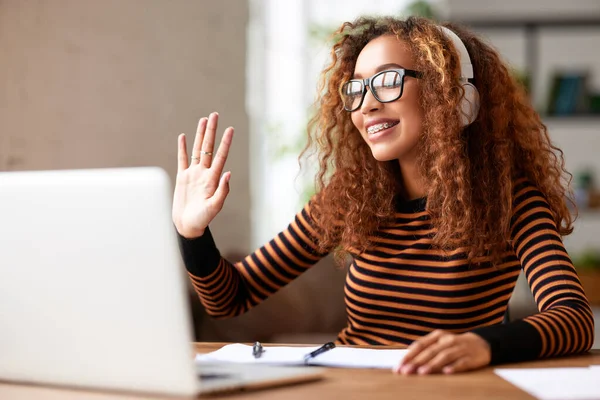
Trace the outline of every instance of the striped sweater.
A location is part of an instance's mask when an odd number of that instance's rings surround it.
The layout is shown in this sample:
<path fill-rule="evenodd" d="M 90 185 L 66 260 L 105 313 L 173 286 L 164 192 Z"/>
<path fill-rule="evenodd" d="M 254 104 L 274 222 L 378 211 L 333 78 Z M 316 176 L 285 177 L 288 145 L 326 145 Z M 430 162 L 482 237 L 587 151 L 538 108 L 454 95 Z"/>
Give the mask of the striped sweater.
<path fill-rule="evenodd" d="M 523 181 L 515 189 L 511 229 L 512 249 L 504 255 L 502 265 L 494 267 L 485 261 L 476 267 L 467 265 L 464 249 L 444 254 L 431 246 L 431 238 L 434 230 L 422 199 L 397 203 L 394 223 L 380 229 L 372 238 L 372 248 L 354 258 L 348 269 L 345 287 L 347 326 L 338 334 L 339 344 L 406 345 L 438 328 L 457 333 L 470 331 L 480 335 L 490 344 L 493 364 L 588 351 L 593 344 L 594 322 L 589 304 L 575 270 L 563 245 L 547 203 L 540 192 Z M 179 238 L 183 259 L 194 287 L 208 313 L 217 318 L 232 317 L 241 314 L 262 301 L 308 269 L 325 255 L 315 250 L 318 237 L 308 204 L 287 228 L 268 243 L 240 262 L 233 264 L 221 257 L 208 228 L 202 237 L 194 239 Z M 503 323 L 508 302 L 522 268 L 541 312 L 518 321 Z"/>

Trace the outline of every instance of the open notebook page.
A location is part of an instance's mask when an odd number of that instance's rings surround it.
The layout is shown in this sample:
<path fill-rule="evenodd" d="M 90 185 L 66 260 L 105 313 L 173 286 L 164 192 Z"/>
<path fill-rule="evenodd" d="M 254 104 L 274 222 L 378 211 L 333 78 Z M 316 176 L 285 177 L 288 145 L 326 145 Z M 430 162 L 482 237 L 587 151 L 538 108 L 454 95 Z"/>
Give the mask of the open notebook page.
<path fill-rule="evenodd" d="M 304 356 L 312 351 L 316 350 L 319 346 L 311 347 L 265 346 L 265 351 L 260 358 L 255 358 L 252 354 L 252 346 L 240 344 L 230 344 L 210 353 L 197 355 L 196 362 L 227 362 L 250 363 L 284 365 L 304 365 Z M 321 366 L 355 368 L 375 368 L 390 369 L 398 365 L 407 351 L 403 349 L 372 349 L 345 347 L 337 347 L 309 360 L 308 364 Z"/>

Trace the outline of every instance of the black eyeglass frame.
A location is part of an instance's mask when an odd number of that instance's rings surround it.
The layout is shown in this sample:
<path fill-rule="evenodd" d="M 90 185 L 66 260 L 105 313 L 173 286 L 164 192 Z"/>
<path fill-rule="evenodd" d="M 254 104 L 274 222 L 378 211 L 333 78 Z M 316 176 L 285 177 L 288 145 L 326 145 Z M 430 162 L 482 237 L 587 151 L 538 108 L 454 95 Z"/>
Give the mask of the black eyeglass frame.
<path fill-rule="evenodd" d="M 353 79 L 345 82 L 341 87 L 340 94 L 343 99 L 343 91 L 345 86 L 353 82 L 359 82 L 362 86 L 362 93 L 360 102 L 355 108 L 349 109 L 344 103 L 344 110 L 351 112 L 358 110 L 363 104 L 366 93 L 368 87 L 376 100 L 382 103 L 389 103 L 398 100 L 402 96 L 404 88 L 404 80 L 405 76 L 413 77 L 417 79 L 423 78 L 421 72 L 409 69 L 399 68 L 401 69 L 392 69 L 381 71 L 377 73 L 369 78 L 359 79 Z M 390 100 L 382 101 L 372 89 L 371 86 L 371 82 L 379 76 L 385 73 L 389 73 L 390 72 L 397 72 L 401 77 L 401 85 L 399 95 L 393 99 Z"/>

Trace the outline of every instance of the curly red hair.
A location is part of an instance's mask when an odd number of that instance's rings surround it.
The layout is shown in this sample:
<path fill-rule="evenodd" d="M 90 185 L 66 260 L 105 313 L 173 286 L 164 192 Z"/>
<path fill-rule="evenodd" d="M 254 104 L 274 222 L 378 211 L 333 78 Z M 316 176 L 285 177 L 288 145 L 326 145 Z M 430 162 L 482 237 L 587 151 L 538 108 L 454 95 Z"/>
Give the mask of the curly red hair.
<path fill-rule="evenodd" d="M 415 60 L 415 69 L 424 73 L 420 83 L 420 100 L 424 113 L 423 133 L 419 145 L 418 169 L 425 182 L 427 195 L 426 208 L 437 231 L 433 239 L 434 246 L 446 250 L 466 246 L 470 262 L 480 257 L 490 257 L 494 263 L 499 261 L 509 242 L 512 212 L 513 188 L 516 179 L 525 177 L 543 193 L 553 213 L 556 225 L 561 235 L 572 233 L 572 218 L 566 203 L 572 197 L 569 189 L 571 176 L 565 169 L 562 151 L 553 145 L 539 116 L 531 106 L 526 94 L 505 65 L 496 51 L 468 30 L 453 24 L 444 24 L 461 38 L 469 52 L 474 69 L 475 85 L 480 93 L 481 108 L 475 121 L 466 128 L 461 127 L 458 107 L 462 92 L 458 79 L 460 68 L 457 54 L 452 43 L 431 20 L 414 17 L 403 20 L 391 18 L 363 18 L 350 23 L 344 23 L 336 33 L 338 38 L 331 51 L 332 61 L 322 73 L 319 87 L 318 112 L 309 124 L 309 140 L 304 152 L 314 147 L 318 150 L 320 169 L 316 177 L 317 195 L 313 198 L 311 212 L 321 234 L 319 245 L 322 251 L 338 250 L 337 255 L 362 252 L 370 246 L 370 235 L 393 219 L 395 198 L 403 193 L 398 161 L 381 162 L 376 160 L 351 120 L 349 113 L 343 110 L 339 90 L 342 84 L 352 76 L 356 60 L 363 47 L 374 38 L 388 34 L 394 35 L 408 44 Z"/>

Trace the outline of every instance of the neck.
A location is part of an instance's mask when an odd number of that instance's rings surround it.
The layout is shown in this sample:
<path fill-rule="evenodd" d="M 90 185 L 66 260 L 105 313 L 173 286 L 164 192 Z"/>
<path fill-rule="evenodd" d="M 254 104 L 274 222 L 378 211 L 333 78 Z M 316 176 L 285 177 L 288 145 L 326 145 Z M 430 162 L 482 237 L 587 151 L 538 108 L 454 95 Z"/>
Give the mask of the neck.
<path fill-rule="evenodd" d="M 401 180 L 402 178 L 402 193 L 406 200 L 412 200 L 426 196 L 426 189 L 420 174 L 418 173 L 416 163 L 404 163 L 401 161 L 399 161 Z"/>

